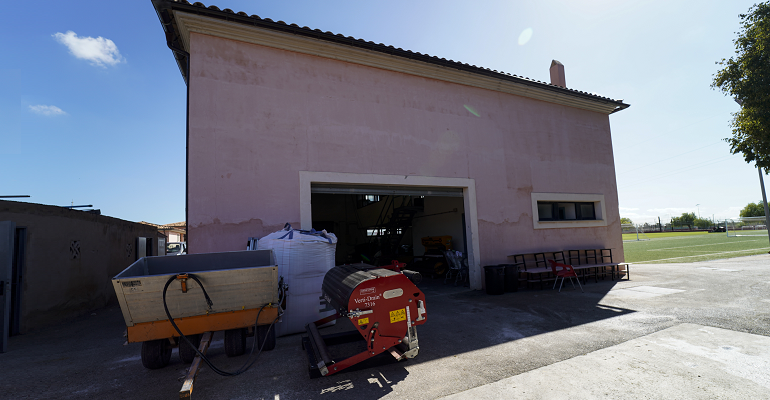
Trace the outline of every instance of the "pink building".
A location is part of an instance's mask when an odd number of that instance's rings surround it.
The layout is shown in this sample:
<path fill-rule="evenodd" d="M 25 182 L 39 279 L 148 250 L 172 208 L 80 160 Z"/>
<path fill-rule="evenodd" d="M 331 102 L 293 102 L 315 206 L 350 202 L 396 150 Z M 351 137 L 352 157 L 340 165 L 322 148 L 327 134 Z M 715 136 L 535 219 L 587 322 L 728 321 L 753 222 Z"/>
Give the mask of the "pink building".
<path fill-rule="evenodd" d="M 507 263 L 511 254 L 574 249 L 611 249 L 615 262 L 623 262 L 623 256 L 609 114 L 629 107 L 621 101 L 566 88 L 563 65 L 552 62 L 550 84 L 375 43 L 184 1 L 153 0 L 188 89 L 188 133 L 187 202 L 188 244 L 191 253 L 245 249 L 248 237 L 260 237 L 282 228 L 286 222 L 302 229 L 326 229 L 338 235 L 337 262 L 353 261 L 372 249 L 370 243 L 382 242 L 382 253 L 398 253 L 399 257 L 420 256 L 424 251 L 422 237 L 451 235 L 453 247 L 468 254 L 472 288 L 482 288 L 482 265 Z"/>

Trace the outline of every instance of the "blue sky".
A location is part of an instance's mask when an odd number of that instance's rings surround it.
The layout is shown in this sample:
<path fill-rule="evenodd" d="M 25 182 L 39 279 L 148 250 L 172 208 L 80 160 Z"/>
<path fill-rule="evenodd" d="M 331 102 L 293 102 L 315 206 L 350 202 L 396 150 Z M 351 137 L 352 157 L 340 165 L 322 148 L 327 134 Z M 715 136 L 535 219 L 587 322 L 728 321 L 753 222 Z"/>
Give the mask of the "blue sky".
<path fill-rule="evenodd" d="M 610 117 L 622 216 L 641 222 L 693 212 L 718 218 L 737 217 L 741 207 L 761 199 L 756 169 L 744 162 L 741 155 L 731 155 L 723 138 L 730 136 L 730 113 L 739 110 L 734 101 L 709 87 L 718 66 L 714 62 L 734 54 L 733 40 L 739 28 L 739 14 L 747 11 L 754 1 L 526 1 L 286 1 L 282 2 L 221 0 L 204 3 L 386 44 L 545 81 L 552 58 L 565 64 L 567 87 L 623 100 L 633 106 Z M 32 195 L 23 201 L 54 205 L 91 204 L 104 214 L 126 220 L 165 223 L 184 221 L 185 87 L 150 1 L 42 1 L 5 3 L 0 22 L 0 136 L 0 195 Z"/>

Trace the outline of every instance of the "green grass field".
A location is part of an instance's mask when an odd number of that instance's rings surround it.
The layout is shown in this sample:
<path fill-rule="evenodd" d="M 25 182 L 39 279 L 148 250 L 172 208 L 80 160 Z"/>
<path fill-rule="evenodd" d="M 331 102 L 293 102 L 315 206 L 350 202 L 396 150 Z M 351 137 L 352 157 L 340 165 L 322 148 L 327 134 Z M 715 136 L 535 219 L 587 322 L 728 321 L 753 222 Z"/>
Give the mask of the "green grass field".
<path fill-rule="evenodd" d="M 623 234 L 625 262 L 638 263 L 685 263 L 762 254 L 766 254 L 770 249 L 770 244 L 768 240 L 767 231 L 750 231 L 744 232 L 738 231 L 736 234 L 748 236 L 727 237 L 725 233 L 687 232 L 646 233 L 646 237 L 640 234 L 641 239 L 649 238 L 649 240 L 636 241 L 636 234 Z"/>

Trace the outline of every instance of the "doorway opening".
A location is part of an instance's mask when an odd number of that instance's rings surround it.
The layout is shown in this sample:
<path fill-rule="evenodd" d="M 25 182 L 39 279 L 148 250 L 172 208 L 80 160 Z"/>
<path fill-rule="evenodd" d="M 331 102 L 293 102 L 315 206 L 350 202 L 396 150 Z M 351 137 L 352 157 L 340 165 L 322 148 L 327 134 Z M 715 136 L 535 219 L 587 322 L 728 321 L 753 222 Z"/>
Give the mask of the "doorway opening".
<path fill-rule="evenodd" d="M 11 286 L 10 290 L 11 294 L 9 322 L 9 336 L 14 336 L 20 334 L 20 323 L 22 288 L 22 282 L 26 249 L 27 227 L 15 228 L 14 240 L 14 244 L 11 274 Z"/>
<path fill-rule="evenodd" d="M 303 170 L 300 174 L 300 201 L 302 229 L 328 230 L 338 236 L 336 264 L 363 262 L 378 265 L 390 264 L 392 260 L 408 263 L 407 269 L 419 269 L 423 276 L 441 275 L 448 266 L 443 254 L 444 249 L 458 252 L 467 265 L 468 281 L 472 289 L 481 289 L 481 275 L 478 270 L 478 240 L 474 233 L 478 228 L 475 209 L 475 184 L 472 179 L 309 172 Z"/>

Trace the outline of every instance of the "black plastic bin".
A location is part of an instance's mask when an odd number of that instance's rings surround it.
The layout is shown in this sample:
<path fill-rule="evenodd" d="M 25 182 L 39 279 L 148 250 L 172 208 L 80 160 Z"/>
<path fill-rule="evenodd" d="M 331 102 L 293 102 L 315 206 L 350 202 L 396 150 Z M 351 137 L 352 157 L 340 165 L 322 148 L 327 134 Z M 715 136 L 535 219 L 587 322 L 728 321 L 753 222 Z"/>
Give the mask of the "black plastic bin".
<path fill-rule="evenodd" d="M 501 295 L 505 293 L 505 267 L 498 265 L 492 265 L 488 266 L 484 266 L 485 276 L 486 289 L 486 293 L 490 295 Z"/>
<path fill-rule="evenodd" d="M 500 266 L 504 267 L 505 281 L 505 292 L 517 292 L 519 284 L 519 269 L 518 265 L 510 264 L 500 264 Z"/>

